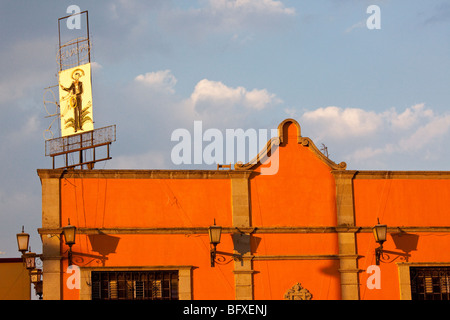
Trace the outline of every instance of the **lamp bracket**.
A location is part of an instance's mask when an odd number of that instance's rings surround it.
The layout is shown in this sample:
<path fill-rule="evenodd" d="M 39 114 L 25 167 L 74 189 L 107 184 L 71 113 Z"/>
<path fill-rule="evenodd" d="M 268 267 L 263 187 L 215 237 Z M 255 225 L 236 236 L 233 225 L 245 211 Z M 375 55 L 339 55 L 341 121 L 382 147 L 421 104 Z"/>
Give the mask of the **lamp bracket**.
<path fill-rule="evenodd" d="M 375 249 L 379 251 L 377 253 L 379 256 L 379 261 L 385 263 L 391 263 L 397 260 L 398 259 L 401 261 L 405 261 L 407 262 L 409 257 L 411 257 L 411 255 L 407 253 L 391 251 L 389 250 L 384 250 L 380 248 Z"/>
<path fill-rule="evenodd" d="M 60 234 L 47 234 L 47 238 L 51 238 L 56 237 L 60 240 L 61 238 L 60 239 Z"/>
<path fill-rule="evenodd" d="M 215 251 L 216 255 L 228 256 L 233 258 L 233 260 L 238 261 L 242 261 L 243 259 L 243 255 L 241 254 L 230 253 L 221 251 Z"/>

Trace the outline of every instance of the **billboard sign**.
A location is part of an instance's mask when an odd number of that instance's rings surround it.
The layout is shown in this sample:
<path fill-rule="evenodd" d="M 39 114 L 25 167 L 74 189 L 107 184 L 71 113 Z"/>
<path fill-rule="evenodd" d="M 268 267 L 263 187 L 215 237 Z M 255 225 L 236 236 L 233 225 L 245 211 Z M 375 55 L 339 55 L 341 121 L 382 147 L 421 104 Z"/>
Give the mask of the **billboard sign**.
<path fill-rule="evenodd" d="M 77 134 L 93 130 L 92 96 L 91 77 L 91 67 L 90 63 L 85 64 L 68 69 L 59 72 L 59 87 L 60 107 L 61 129 L 61 137 Z"/>

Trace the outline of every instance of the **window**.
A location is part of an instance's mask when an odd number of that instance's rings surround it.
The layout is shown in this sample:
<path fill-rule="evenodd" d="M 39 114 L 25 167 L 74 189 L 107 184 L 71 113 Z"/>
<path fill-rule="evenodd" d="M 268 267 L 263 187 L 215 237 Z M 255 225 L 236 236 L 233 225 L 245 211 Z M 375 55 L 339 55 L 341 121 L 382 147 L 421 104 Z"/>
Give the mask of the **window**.
<path fill-rule="evenodd" d="M 450 300 L 450 267 L 410 267 L 411 297 L 412 300 Z"/>
<path fill-rule="evenodd" d="M 178 271 L 92 271 L 91 277 L 92 285 L 92 300 L 107 300 L 114 299 L 133 300 L 137 299 L 154 300 L 178 300 Z"/>

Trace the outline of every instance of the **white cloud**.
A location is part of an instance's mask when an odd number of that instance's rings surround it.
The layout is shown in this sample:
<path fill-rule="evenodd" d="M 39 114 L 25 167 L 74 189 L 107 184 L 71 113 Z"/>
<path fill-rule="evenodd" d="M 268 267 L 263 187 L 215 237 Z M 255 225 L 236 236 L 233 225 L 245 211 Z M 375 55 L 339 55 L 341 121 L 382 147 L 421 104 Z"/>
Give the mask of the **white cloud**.
<path fill-rule="evenodd" d="M 442 142 L 449 138 L 450 128 L 450 114 L 435 114 L 432 109 L 428 108 L 423 103 L 414 105 L 399 113 L 394 109 L 378 112 L 352 108 L 327 107 L 305 112 L 301 118 L 302 126 L 308 128 L 308 134 L 316 143 L 324 143 L 328 144 L 337 161 L 345 161 L 353 165 L 380 169 L 393 157 L 408 159 L 399 166 L 412 165 L 413 160 L 424 161 L 435 161 L 442 157 L 435 151 L 442 148 Z"/>
<path fill-rule="evenodd" d="M 221 108 L 226 108 L 230 111 L 235 106 L 245 107 L 250 109 L 261 110 L 281 102 L 281 100 L 277 98 L 275 94 L 270 93 L 265 89 L 254 89 L 250 91 L 240 86 L 235 88 L 229 87 L 219 81 L 212 81 L 204 79 L 197 83 L 193 92 L 191 95 L 190 100 L 194 108 L 199 112 L 212 108 L 216 109 Z"/>
<path fill-rule="evenodd" d="M 402 150 L 409 151 L 416 151 L 422 149 L 427 145 L 432 143 L 434 141 L 441 141 L 441 138 L 450 131 L 450 115 L 444 115 L 431 118 L 430 121 L 419 127 L 412 135 L 403 138 L 398 142 L 399 146 Z"/>
<path fill-rule="evenodd" d="M 395 152 L 396 150 L 396 146 L 392 144 L 387 144 L 384 146 L 379 148 L 367 147 L 363 147 L 359 149 L 358 149 L 348 156 L 348 159 L 353 160 L 357 162 L 360 162 L 365 161 L 369 159 L 373 159 L 379 156 L 384 156 L 389 155 Z"/>
<path fill-rule="evenodd" d="M 433 111 L 429 109 L 425 109 L 425 104 L 421 103 L 423 104 L 418 104 L 406 109 L 406 110 L 398 115 L 394 108 L 386 113 L 389 118 L 388 120 L 390 121 L 393 128 L 400 129 L 408 129 L 417 124 L 420 119 L 427 118 L 431 118 L 434 116 Z"/>
<path fill-rule="evenodd" d="M 356 136 L 367 135 L 375 132 L 382 125 L 382 115 L 378 114 L 374 112 L 356 108 L 342 108 L 334 106 L 330 106 L 325 108 L 319 108 L 315 110 L 305 112 L 302 117 L 302 121 L 315 124 L 314 125 L 321 130 L 316 130 L 320 137 L 334 137 L 342 139 L 351 136 Z"/>
<path fill-rule="evenodd" d="M 120 92 L 115 92 L 117 99 L 113 107 L 119 113 L 119 106 L 125 103 L 132 106 L 132 111 L 127 118 L 120 118 L 117 123 L 123 133 L 128 135 L 136 142 L 142 139 L 143 144 L 147 143 L 150 136 L 166 137 L 170 141 L 170 131 L 179 128 L 190 128 L 197 119 L 203 121 L 205 128 L 246 128 L 254 126 L 271 113 L 282 101 L 273 93 L 266 89 L 255 88 L 249 89 L 242 86 L 231 87 L 222 82 L 204 79 L 197 82 L 192 90 L 186 96 L 179 93 L 173 86 L 176 79 L 169 70 L 152 72 L 137 76 L 127 85 L 122 88 Z M 165 146 L 164 138 L 156 140 L 158 145 L 152 144 L 153 150 L 164 150 Z M 155 94 L 156 87 L 163 88 L 159 91 L 168 90 L 174 94 Z M 162 121 L 154 122 L 154 119 L 171 119 L 167 124 Z M 149 119 L 153 123 L 150 127 L 145 119 Z M 261 126 L 268 125 L 264 122 Z"/>
<path fill-rule="evenodd" d="M 186 114 L 186 120 L 202 120 L 205 126 L 219 128 L 244 128 L 250 125 L 253 126 L 263 118 L 268 116 L 273 110 L 273 108 L 281 104 L 282 100 L 266 89 L 247 89 L 243 86 L 231 87 L 219 81 L 212 81 L 207 79 L 203 79 L 197 83 L 194 89 L 189 97 L 179 102 L 178 107 L 181 113 Z"/>
<path fill-rule="evenodd" d="M 91 67 L 92 71 L 97 71 L 103 68 L 103 66 L 99 63 L 94 61 L 92 62 L 91 63 Z"/>
<path fill-rule="evenodd" d="M 176 77 L 172 74 L 170 70 L 161 70 L 163 71 L 150 72 L 143 74 L 138 75 L 135 79 L 135 81 L 144 85 L 147 87 L 151 88 L 156 91 L 163 93 L 175 93 L 174 86 L 176 85 L 177 81 Z"/>
<path fill-rule="evenodd" d="M 270 93 L 265 89 L 260 90 L 254 89 L 252 91 L 246 92 L 245 97 L 245 105 L 251 108 L 258 109 L 256 110 L 261 110 L 273 104 L 277 104 L 281 102 L 281 100 L 277 98 L 276 98 L 275 94 Z"/>

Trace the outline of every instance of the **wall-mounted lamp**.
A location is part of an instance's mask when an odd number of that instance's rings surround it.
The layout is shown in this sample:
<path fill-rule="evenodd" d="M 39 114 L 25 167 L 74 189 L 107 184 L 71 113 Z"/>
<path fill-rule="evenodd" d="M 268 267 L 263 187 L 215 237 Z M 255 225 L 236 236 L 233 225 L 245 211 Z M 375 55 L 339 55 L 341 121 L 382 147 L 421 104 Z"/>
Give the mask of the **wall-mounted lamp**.
<path fill-rule="evenodd" d="M 65 242 L 65 244 L 69 246 L 68 258 L 69 262 L 69 266 L 72 265 L 72 245 L 76 244 L 75 243 L 76 227 L 71 225 L 70 224 L 70 218 L 68 221 L 68 225 L 64 227 L 63 228 L 63 234 Z"/>
<path fill-rule="evenodd" d="M 216 226 L 215 221 L 214 219 L 214 225 L 209 227 L 208 231 L 209 235 L 210 243 L 213 246 L 210 251 L 211 267 L 215 266 L 216 248 L 220 241 L 221 236 L 222 228 L 221 226 Z"/>
<path fill-rule="evenodd" d="M 22 232 L 16 235 L 17 239 L 18 246 L 18 250 L 22 253 L 22 256 L 29 248 L 29 240 L 30 236 L 28 233 L 24 233 L 24 226 L 22 226 Z"/>
<path fill-rule="evenodd" d="M 383 249 L 383 244 L 386 240 L 387 232 L 387 225 L 383 224 L 380 224 L 379 220 L 378 219 L 378 224 L 373 227 L 373 234 L 376 242 L 380 245 L 379 247 L 375 249 L 376 262 L 376 266 L 380 264 L 380 260 Z"/>
<path fill-rule="evenodd" d="M 34 285 L 36 294 L 39 296 L 39 300 L 42 300 L 43 289 L 42 276 L 42 270 L 40 269 L 33 269 L 35 270 L 31 270 L 30 275 L 31 281 Z"/>
<path fill-rule="evenodd" d="M 28 252 L 23 254 L 23 259 L 25 263 L 27 269 L 30 271 L 36 268 L 36 260 L 35 260 L 37 256 L 36 253 L 30 252 Z"/>
<path fill-rule="evenodd" d="M 36 294 L 38 295 L 40 300 L 42 300 L 42 292 L 43 294 L 42 285 L 42 269 L 36 269 L 36 259 L 37 257 L 41 258 L 41 256 L 33 252 L 27 252 L 29 249 L 29 241 L 30 235 L 24 232 L 24 227 L 22 227 L 22 232 L 16 235 L 17 239 L 18 247 L 18 251 L 22 252 L 22 258 L 24 262 L 26 267 L 29 272 L 31 281 L 34 285 Z"/>
<path fill-rule="evenodd" d="M 32 270 L 36 268 L 36 264 L 35 260 L 38 255 L 32 252 L 27 252 L 29 249 L 29 240 L 30 236 L 29 234 L 24 232 L 24 226 L 22 226 L 22 232 L 16 235 L 18 245 L 18 249 L 22 254 L 22 258 L 28 270 Z"/>

